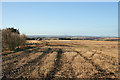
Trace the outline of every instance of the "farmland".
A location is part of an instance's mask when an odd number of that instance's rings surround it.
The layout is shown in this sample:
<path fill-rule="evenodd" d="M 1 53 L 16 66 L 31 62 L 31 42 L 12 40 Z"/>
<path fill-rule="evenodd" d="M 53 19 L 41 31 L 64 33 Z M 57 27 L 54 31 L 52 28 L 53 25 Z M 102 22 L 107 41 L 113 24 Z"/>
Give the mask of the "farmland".
<path fill-rule="evenodd" d="M 21 78 L 19 77 L 28 78 L 117 78 L 118 76 L 118 42 L 116 41 L 103 41 L 83 40 L 43 40 L 39 41 L 35 40 L 28 40 L 27 43 L 26 47 L 27 48 L 14 51 L 6 51 L 2 52 L 2 57 L 3 61 L 2 64 L 2 68 L 3 76 L 7 78 Z"/>

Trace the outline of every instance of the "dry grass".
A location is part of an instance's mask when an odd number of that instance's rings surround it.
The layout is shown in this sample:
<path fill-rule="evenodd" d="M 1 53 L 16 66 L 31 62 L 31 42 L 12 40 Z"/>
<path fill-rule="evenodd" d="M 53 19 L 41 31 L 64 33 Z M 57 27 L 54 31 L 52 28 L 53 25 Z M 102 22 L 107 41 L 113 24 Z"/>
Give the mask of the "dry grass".
<path fill-rule="evenodd" d="M 118 42 L 116 41 L 102 41 L 82 40 L 49 40 L 41 41 L 29 40 L 28 43 L 30 43 L 32 44 L 28 46 L 33 46 L 34 44 L 34 48 L 23 50 L 25 51 L 19 51 L 13 54 L 4 55 L 3 58 L 3 75 L 7 77 L 8 78 L 19 78 L 20 76 L 24 77 L 35 78 L 117 78 L 118 76 Z M 49 43 L 47 45 L 43 45 L 44 41 L 45 42 Z M 4 52 L 4 54 L 7 53 L 9 52 Z"/>

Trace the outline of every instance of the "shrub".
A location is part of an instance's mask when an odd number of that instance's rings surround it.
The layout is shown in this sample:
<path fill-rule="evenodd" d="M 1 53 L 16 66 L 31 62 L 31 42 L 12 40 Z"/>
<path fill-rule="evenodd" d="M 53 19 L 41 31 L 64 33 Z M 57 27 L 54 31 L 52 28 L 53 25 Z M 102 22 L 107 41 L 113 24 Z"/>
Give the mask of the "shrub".
<path fill-rule="evenodd" d="M 19 48 L 21 46 L 25 45 L 26 40 L 25 35 L 20 35 L 18 31 L 16 29 L 12 28 L 14 29 L 8 28 L 7 29 L 3 29 L 2 32 L 2 43 L 3 51 L 5 49 L 14 50 L 15 48 Z M 15 29 L 17 31 L 16 33 L 15 31 Z M 14 31 L 12 31 L 13 29 Z"/>
<path fill-rule="evenodd" d="M 25 34 L 23 34 L 20 36 L 20 40 L 19 41 L 21 42 L 19 42 L 22 48 L 23 47 L 24 47 L 26 43 L 26 40 L 27 38 Z"/>

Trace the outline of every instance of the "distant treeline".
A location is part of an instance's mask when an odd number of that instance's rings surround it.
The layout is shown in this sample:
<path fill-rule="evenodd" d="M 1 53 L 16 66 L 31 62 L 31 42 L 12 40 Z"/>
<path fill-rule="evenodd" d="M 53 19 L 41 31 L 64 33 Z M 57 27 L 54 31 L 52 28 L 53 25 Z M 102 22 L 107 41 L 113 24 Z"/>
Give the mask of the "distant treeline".
<path fill-rule="evenodd" d="M 32 38 L 27 37 L 27 40 L 37 40 L 38 38 Z M 42 38 L 39 38 L 40 41 L 41 39 L 42 41 Z"/>
<path fill-rule="evenodd" d="M 69 37 L 63 38 L 38 38 L 40 37 L 36 38 L 37 37 L 33 38 L 28 38 L 27 36 L 27 40 L 90 40 L 103 41 L 120 41 L 120 39 L 109 39 L 98 37 L 89 37 L 77 38 L 67 38 Z"/>

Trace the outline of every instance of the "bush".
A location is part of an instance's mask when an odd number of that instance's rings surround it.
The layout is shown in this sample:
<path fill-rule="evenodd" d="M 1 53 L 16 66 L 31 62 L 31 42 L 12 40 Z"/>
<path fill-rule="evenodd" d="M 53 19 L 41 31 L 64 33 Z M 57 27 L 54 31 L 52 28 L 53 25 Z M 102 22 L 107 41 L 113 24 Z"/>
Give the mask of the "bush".
<path fill-rule="evenodd" d="M 26 39 L 25 35 L 20 35 L 18 31 L 19 30 L 15 30 L 18 32 L 13 31 L 15 32 L 11 31 L 14 29 L 15 31 L 14 27 L 13 29 L 9 28 L 5 29 L 3 29 L 2 32 L 2 43 L 3 51 L 5 49 L 14 50 L 15 48 L 19 48 L 20 46 L 24 46 L 26 41 Z"/>
<path fill-rule="evenodd" d="M 24 47 L 26 43 L 26 40 L 27 38 L 25 34 L 21 34 L 23 35 L 20 35 L 20 40 L 19 41 L 21 42 L 19 42 L 22 48 L 23 47 Z"/>

